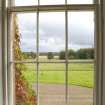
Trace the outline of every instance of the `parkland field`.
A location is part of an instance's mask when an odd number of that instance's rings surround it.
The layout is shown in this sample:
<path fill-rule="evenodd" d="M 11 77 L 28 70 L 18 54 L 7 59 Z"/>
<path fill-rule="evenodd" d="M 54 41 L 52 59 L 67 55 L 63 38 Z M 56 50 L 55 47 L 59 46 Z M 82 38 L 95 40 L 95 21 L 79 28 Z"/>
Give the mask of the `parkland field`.
<path fill-rule="evenodd" d="M 29 83 L 31 85 L 36 83 L 37 81 L 37 77 L 39 82 L 39 83 L 44 84 L 65 84 L 66 78 L 68 79 L 68 85 L 82 86 L 83 87 L 93 88 L 94 84 L 94 64 L 92 63 L 86 63 L 84 59 L 84 62 L 80 63 L 74 63 L 76 62 L 68 64 L 68 71 L 66 75 L 66 65 L 63 63 L 44 63 L 39 65 L 39 71 L 37 76 L 37 70 L 35 64 L 25 64 L 25 68 L 22 72 L 22 73 L 25 78 Z"/>

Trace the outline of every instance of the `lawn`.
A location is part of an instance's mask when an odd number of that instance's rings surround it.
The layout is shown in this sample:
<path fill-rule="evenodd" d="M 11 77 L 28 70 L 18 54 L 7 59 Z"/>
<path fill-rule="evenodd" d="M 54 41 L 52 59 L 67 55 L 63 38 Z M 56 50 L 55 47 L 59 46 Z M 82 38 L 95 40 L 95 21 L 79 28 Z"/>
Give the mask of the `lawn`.
<path fill-rule="evenodd" d="M 94 82 L 94 70 L 93 72 L 94 68 L 94 67 L 93 63 L 73 63 L 68 65 L 68 85 L 74 85 L 86 87 L 93 88 Z M 48 63 L 50 64 L 40 64 L 39 69 L 39 73 L 38 77 L 39 79 L 39 83 L 54 84 L 65 84 L 66 77 L 65 76 L 66 72 L 65 71 L 65 64 L 52 64 Z M 37 80 L 37 75 L 36 66 L 33 64 L 29 64 L 25 65 L 26 67 L 27 68 L 23 71 L 22 72 L 24 76 L 31 85 L 35 83 Z"/>

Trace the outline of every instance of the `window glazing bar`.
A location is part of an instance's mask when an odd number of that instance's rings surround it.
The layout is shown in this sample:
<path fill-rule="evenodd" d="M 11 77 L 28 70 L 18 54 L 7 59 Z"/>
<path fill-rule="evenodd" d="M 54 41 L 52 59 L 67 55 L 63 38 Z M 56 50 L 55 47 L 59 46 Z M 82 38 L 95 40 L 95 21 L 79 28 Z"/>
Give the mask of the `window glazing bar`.
<path fill-rule="evenodd" d="M 37 69 L 36 67 L 37 71 L 37 105 L 39 105 L 39 11 L 37 11 L 37 34 L 36 39 L 37 39 L 36 43 L 37 53 L 36 64 L 37 62 Z"/>
<path fill-rule="evenodd" d="M 95 10 L 95 9 L 97 5 L 95 4 L 89 4 L 85 5 L 49 5 L 35 6 L 22 6 L 12 7 L 8 7 L 8 10 L 11 12 L 34 12 L 38 10 L 39 11 L 56 11 L 69 10 L 77 10 L 86 11 L 90 11 Z"/>
<path fill-rule="evenodd" d="M 94 16 L 95 18 L 95 63 L 94 61 L 95 65 L 95 71 L 94 75 L 95 73 L 94 79 L 95 77 L 94 81 L 95 79 L 94 83 L 95 87 L 94 85 L 94 105 L 102 105 L 102 98 L 103 94 L 102 90 L 104 89 L 102 89 L 103 75 L 102 77 L 103 73 L 103 38 L 102 34 L 103 30 L 102 24 L 103 24 L 102 14 L 100 13 L 102 13 L 101 6 L 102 0 L 94 0 L 94 3 L 97 4 L 97 7 L 96 7 L 94 15 L 96 16 Z"/>
<path fill-rule="evenodd" d="M 7 87 L 8 89 L 7 84 L 7 15 L 6 4 L 6 0 L 0 0 L 1 2 L 1 9 L 0 7 L 1 11 L 1 15 L 0 13 L 1 17 L 0 19 L 1 23 L 0 22 L 1 26 L 0 29 L 1 27 L 1 36 L 2 34 L 1 38 L 2 42 L 1 43 L 1 55 L 2 53 L 1 60 L 2 64 L 1 65 L 2 69 L 1 74 L 2 72 L 2 88 L 3 92 L 2 90 L 3 94 L 2 94 L 1 92 L 1 98 L 2 96 L 3 95 L 3 99 L 2 102 L 3 100 L 3 105 L 8 105 L 8 94 Z"/>
<path fill-rule="evenodd" d="M 64 104 L 68 105 L 68 9 L 66 7 L 65 14 L 65 53 L 66 51 L 65 55 L 65 59 L 66 57 L 65 62 L 65 67 L 66 65 L 65 70 L 66 68 L 65 73 L 65 84 L 66 86 L 65 87 L 66 91 L 65 89 L 66 95 L 65 93 L 66 97 L 65 95 L 66 103 Z M 67 7 L 67 0 L 65 0 L 65 4 Z"/>
<path fill-rule="evenodd" d="M 37 7 L 37 30 L 36 43 L 36 47 L 37 53 L 36 51 L 37 55 L 37 60 L 36 58 L 37 64 L 37 69 L 36 67 L 37 71 L 37 105 L 39 105 L 39 9 Z M 38 7 L 40 4 L 40 0 L 38 0 Z"/>
<path fill-rule="evenodd" d="M 12 44 L 11 46 L 11 28 L 12 24 L 13 14 L 9 13 L 8 12 L 7 26 L 7 44 L 8 42 L 7 46 L 8 44 L 7 49 L 7 66 L 8 68 L 7 73 L 7 77 L 9 81 L 8 82 L 8 105 L 13 105 L 14 103 L 14 96 L 15 98 L 14 92 L 15 94 L 14 89 L 15 87 L 13 85 L 14 80 L 13 79 L 13 74 L 12 76 L 14 70 L 15 71 L 14 69 L 13 71 L 13 64 L 9 64 L 10 60 L 14 60 L 12 59 L 12 55 L 13 51 L 12 53 L 10 52 L 14 50 L 11 49 Z"/>
<path fill-rule="evenodd" d="M 66 63 L 66 61 L 65 60 L 61 61 L 40 61 L 32 60 L 30 61 L 11 61 L 10 64 L 13 63 Z M 83 61 L 85 60 L 80 61 L 78 60 L 73 60 L 69 61 L 68 59 L 68 63 L 84 63 L 82 64 L 89 63 L 94 63 L 96 61 L 92 60 Z"/>
<path fill-rule="evenodd" d="M 66 38 L 65 41 L 66 47 L 65 51 L 66 49 L 66 56 L 65 54 L 66 58 L 66 75 L 65 73 L 66 79 L 65 78 L 66 82 L 66 105 L 68 105 L 68 11 L 66 9 L 65 14 L 65 29 L 66 33 L 65 31 L 66 35 L 65 33 Z"/>

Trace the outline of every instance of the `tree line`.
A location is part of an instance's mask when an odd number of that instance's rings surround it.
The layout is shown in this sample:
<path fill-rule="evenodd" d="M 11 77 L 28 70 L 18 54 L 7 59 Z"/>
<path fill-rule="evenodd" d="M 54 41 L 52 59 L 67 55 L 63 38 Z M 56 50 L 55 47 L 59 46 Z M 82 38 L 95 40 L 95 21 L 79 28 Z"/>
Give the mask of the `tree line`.
<path fill-rule="evenodd" d="M 94 59 L 94 48 L 82 48 L 76 51 L 72 49 L 68 50 L 68 58 L 71 59 Z M 62 52 L 59 52 L 58 56 L 60 57 L 58 58 L 62 60 L 66 58 L 66 52 L 65 51 L 60 51 Z M 54 57 L 53 53 L 51 52 L 49 52 L 48 55 L 48 59 L 53 59 Z"/>
<path fill-rule="evenodd" d="M 68 50 L 68 56 L 69 59 L 94 59 L 94 48 L 82 48 L 76 51 L 72 49 Z M 62 60 L 66 58 L 66 54 L 67 52 L 63 51 L 61 51 L 57 53 L 51 52 L 45 53 L 40 55 L 47 56 L 48 59 L 54 59 L 55 56 L 59 56 L 57 57 Z M 23 58 L 26 59 L 35 59 L 36 57 L 36 53 L 32 52 L 23 52 Z"/>

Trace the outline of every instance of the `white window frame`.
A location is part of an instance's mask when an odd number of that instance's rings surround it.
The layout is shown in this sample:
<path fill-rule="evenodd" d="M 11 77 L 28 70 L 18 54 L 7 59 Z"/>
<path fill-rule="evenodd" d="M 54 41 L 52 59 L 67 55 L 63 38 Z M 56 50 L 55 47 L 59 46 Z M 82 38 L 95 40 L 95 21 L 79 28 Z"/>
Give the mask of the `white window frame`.
<path fill-rule="evenodd" d="M 11 77 L 11 73 L 9 71 L 10 69 L 8 68 L 10 63 L 32 63 L 34 62 L 16 61 L 12 61 L 10 62 L 7 56 L 10 55 L 6 49 L 10 48 L 9 47 L 9 45 L 7 45 L 7 43 L 9 40 L 9 31 L 10 33 L 9 26 L 7 26 L 11 23 L 9 23 L 11 19 L 12 18 L 8 18 L 11 17 L 11 12 L 37 12 L 37 18 L 39 17 L 39 12 L 42 11 L 53 11 L 57 10 L 57 11 L 61 10 L 65 10 L 66 24 L 66 51 L 67 51 L 68 45 L 68 27 L 67 29 L 68 25 L 67 16 L 68 15 L 67 10 L 72 10 L 89 11 L 94 10 L 95 12 L 95 37 L 96 35 L 95 46 L 96 50 L 95 63 L 96 64 L 95 67 L 96 70 L 95 75 L 96 78 L 95 83 L 96 84 L 94 92 L 94 105 L 105 105 L 103 104 L 102 103 L 102 92 L 103 94 L 102 87 L 103 89 L 102 81 L 103 75 L 102 77 L 103 69 L 103 50 L 102 45 L 103 47 L 102 37 L 103 39 L 102 34 L 103 30 L 101 21 L 102 17 L 101 10 L 102 9 L 101 5 L 100 5 L 98 0 L 95 0 L 94 3 L 95 4 L 86 4 L 80 5 L 82 4 L 77 5 L 75 4 L 67 5 L 69 4 L 63 5 L 53 5 L 47 6 L 49 5 L 37 6 L 21 6 L 15 7 L 17 6 L 11 7 L 11 3 L 9 3 L 9 7 L 7 8 L 6 9 L 6 4 L 5 0 L 2 0 L 2 35 L 1 33 L 2 39 L 2 62 L 3 60 L 2 64 L 3 80 L 3 99 L 4 105 L 14 105 L 14 96 L 13 92 L 14 88 L 13 81 L 9 81 L 14 79 L 12 78 Z M 37 27 L 37 37 L 38 39 L 39 34 L 38 30 L 39 30 Z M 67 53 L 66 54 L 66 62 L 68 58 L 67 57 Z M 37 20 L 37 26 L 38 28 L 38 21 L 40 20 Z M 37 49 L 37 53 L 38 55 L 38 50 L 40 49 Z M 65 0 L 66 4 L 68 2 Z M 8 33 L 8 34 L 6 33 L 7 31 Z M 67 64 L 66 68 L 68 66 Z M 7 21 L 8 19 L 8 23 Z M 37 43 L 39 43 L 38 41 Z M 42 63 L 44 63 L 43 61 Z M 8 90 L 7 88 L 8 86 Z M 10 17 L 7 17 L 8 16 Z M 37 45 L 38 47 L 38 44 Z M 38 58 L 37 59 L 38 61 Z"/>

